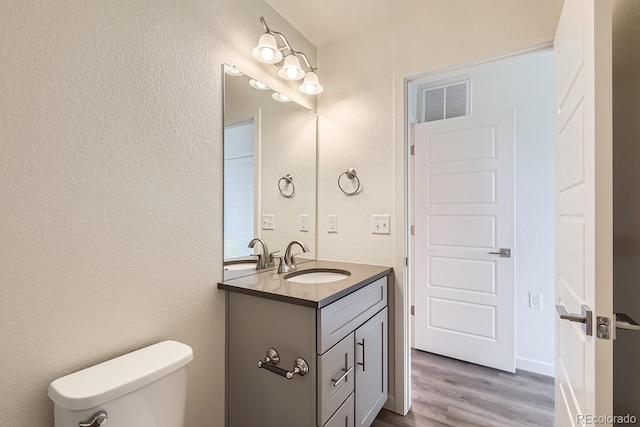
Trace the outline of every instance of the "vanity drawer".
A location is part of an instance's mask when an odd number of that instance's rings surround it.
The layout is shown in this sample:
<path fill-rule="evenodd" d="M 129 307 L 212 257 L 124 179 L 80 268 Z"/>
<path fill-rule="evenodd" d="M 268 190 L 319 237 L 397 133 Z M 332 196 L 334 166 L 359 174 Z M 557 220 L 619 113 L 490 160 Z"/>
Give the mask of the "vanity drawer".
<path fill-rule="evenodd" d="M 355 427 L 354 404 L 354 393 L 344 403 L 339 409 L 330 419 L 323 427 Z"/>
<path fill-rule="evenodd" d="M 336 345 L 324 354 L 317 356 L 318 382 L 318 425 L 322 426 L 340 406 L 354 390 L 355 375 L 354 356 L 354 333 L 351 333 Z"/>
<path fill-rule="evenodd" d="M 318 311 L 317 328 L 317 354 L 322 354 L 345 337 L 387 305 L 387 275 L 342 298 Z"/>

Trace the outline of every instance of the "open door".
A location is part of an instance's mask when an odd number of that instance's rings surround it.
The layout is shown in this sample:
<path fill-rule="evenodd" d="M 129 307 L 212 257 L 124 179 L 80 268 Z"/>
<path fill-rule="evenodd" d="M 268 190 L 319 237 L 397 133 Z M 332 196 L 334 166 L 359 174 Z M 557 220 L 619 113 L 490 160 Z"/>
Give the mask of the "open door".
<path fill-rule="evenodd" d="M 556 324 L 556 427 L 594 424 L 593 418 L 613 414 L 613 332 L 605 323 L 613 318 L 613 254 L 612 114 L 612 0 L 565 0 L 555 40 L 556 80 L 556 302 L 559 315 Z M 607 419 L 597 419 L 599 425 L 612 425 Z"/>

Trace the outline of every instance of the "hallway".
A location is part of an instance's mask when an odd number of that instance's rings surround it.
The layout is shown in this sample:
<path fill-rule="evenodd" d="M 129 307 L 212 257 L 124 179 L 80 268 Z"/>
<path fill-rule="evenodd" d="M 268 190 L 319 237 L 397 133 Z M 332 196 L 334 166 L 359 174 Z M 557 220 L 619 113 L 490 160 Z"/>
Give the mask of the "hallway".
<path fill-rule="evenodd" d="M 412 354 L 412 408 L 405 418 L 384 409 L 374 422 L 373 427 L 488 426 L 523 426 L 540 427 L 553 425 L 554 409 L 554 382 L 553 378 L 523 371 L 512 374 L 413 349 Z"/>

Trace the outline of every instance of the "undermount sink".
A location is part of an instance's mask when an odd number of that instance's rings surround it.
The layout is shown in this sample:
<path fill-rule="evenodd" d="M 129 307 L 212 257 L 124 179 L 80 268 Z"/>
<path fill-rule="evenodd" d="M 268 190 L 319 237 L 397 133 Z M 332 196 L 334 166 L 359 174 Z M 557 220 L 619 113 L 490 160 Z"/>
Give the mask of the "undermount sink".
<path fill-rule="evenodd" d="M 310 269 L 289 273 L 284 276 L 284 280 L 295 283 L 307 283 L 311 284 L 328 283 L 342 280 L 350 276 L 352 274 L 346 270 L 322 268 L 317 268 L 313 269 Z"/>
<path fill-rule="evenodd" d="M 249 260 L 244 260 L 242 261 L 229 261 L 224 263 L 224 270 L 232 271 L 241 270 L 256 269 L 256 262 Z"/>

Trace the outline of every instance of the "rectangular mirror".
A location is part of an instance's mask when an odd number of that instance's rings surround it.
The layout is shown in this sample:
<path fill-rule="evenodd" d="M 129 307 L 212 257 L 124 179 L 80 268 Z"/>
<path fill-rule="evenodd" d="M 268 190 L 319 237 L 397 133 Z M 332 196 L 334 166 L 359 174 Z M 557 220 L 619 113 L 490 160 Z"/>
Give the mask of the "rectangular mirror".
<path fill-rule="evenodd" d="M 292 240 L 299 240 L 307 244 L 310 252 L 298 255 L 300 259 L 315 259 L 316 245 L 316 157 L 317 116 L 314 112 L 292 101 L 286 102 L 276 100 L 275 92 L 266 86 L 262 90 L 254 79 L 242 74 L 238 75 L 223 73 L 224 105 L 224 279 L 256 273 L 257 254 L 262 254 L 262 247 L 257 243 L 253 249 L 248 246 L 252 238 L 261 238 L 266 244 L 270 252 L 280 251 L 277 255 L 283 255 L 286 247 Z"/>

